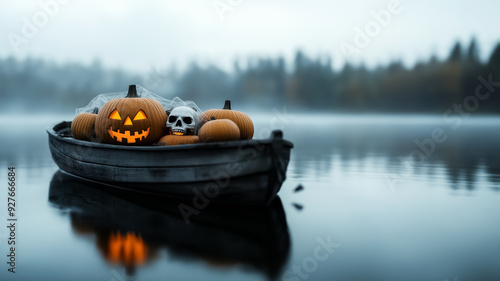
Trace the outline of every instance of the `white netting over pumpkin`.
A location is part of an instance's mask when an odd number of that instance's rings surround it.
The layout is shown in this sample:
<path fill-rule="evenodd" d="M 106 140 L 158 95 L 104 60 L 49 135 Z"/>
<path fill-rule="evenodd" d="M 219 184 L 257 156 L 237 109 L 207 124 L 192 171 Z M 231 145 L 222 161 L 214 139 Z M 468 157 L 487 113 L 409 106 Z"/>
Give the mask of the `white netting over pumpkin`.
<path fill-rule="evenodd" d="M 166 108 L 167 114 L 175 108 L 181 106 L 186 106 L 192 108 L 196 113 L 197 111 L 198 115 L 202 113 L 201 109 L 192 101 L 186 100 L 188 101 L 184 101 L 178 97 L 174 97 L 176 98 L 172 99 Z"/>
<path fill-rule="evenodd" d="M 203 111 L 192 101 L 184 101 L 177 97 L 171 100 L 166 99 L 146 89 L 141 86 L 137 85 L 136 87 L 138 96 L 144 98 L 150 98 L 158 101 L 168 113 L 174 108 L 180 106 L 187 106 L 193 109 L 199 114 Z M 90 113 L 94 112 L 96 107 L 99 111 L 104 104 L 110 100 L 118 98 L 123 98 L 127 96 L 127 90 L 122 92 L 110 93 L 101 94 L 92 99 L 87 106 L 76 109 L 76 115 L 85 112 Z"/>

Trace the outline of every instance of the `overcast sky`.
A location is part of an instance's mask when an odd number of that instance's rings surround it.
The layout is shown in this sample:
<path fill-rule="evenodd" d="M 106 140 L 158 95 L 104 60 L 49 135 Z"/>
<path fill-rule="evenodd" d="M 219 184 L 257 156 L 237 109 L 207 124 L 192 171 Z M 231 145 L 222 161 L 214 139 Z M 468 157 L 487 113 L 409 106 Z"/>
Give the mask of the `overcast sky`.
<path fill-rule="evenodd" d="M 107 66 L 142 72 L 174 62 L 181 66 L 192 60 L 203 63 L 213 62 L 227 69 L 233 59 L 250 55 L 283 56 L 290 59 L 299 47 L 311 55 L 331 54 L 336 68 L 343 65 L 347 59 L 354 62 L 364 61 L 369 67 L 395 59 L 402 59 L 408 66 L 435 53 L 442 58 L 448 54 L 453 43 L 458 39 L 467 46 L 472 36 L 476 37 L 479 44 L 482 58 L 487 58 L 493 47 L 500 40 L 500 0 L 452 1 L 400 0 L 398 5 L 392 0 L 348 0 L 344 1 L 310 0 L 186 0 L 140 1 L 118 0 L 66 0 L 57 7 L 42 8 L 39 3 L 49 3 L 57 0 L 17 1 L 2 0 L 0 12 L 0 56 L 38 57 L 61 62 L 78 62 L 89 63 L 98 58 Z M 347 55 L 340 46 L 356 46 L 357 54 Z M 372 11 L 382 15 L 390 14 L 390 21 L 386 18 L 377 23 Z M 356 33 L 355 29 L 365 30 L 368 26 L 372 37 Z M 357 34 L 366 40 L 357 46 L 354 38 Z M 219 11 L 214 8 L 214 3 L 218 3 Z"/>

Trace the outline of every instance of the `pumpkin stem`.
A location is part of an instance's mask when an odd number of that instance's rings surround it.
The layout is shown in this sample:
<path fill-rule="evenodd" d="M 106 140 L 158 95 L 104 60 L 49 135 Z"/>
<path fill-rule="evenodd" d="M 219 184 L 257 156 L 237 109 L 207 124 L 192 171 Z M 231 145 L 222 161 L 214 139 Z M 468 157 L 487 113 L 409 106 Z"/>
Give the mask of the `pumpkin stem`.
<path fill-rule="evenodd" d="M 98 107 L 94 107 L 94 108 L 92 112 L 94 114 L 98 114 L 99 108 Z"/>
<path fill-rule="evenodd" d="M 137 92 L 136 85 L 129 85 L 128 93 L 126 97 L 127 98 L 139 98 L 139 95 L 138 97 Z"/>
<path fill-rule="evenodd" d="M 231 110 L 231 101 L 229 100 L 225 100 L 225 103 L 223 109 L 227 110 Z"/>
<path fill-rule="evenodd" d="M 210 119 L 211 120 L 216 120 L 216 118 L 212 116 Z"/>

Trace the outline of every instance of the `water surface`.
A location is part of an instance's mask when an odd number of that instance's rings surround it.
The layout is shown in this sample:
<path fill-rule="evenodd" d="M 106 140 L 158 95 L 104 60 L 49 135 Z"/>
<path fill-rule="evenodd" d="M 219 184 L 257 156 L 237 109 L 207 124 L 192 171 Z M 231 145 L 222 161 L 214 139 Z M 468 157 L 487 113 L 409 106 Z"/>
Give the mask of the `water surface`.
<path fill-rule="evenodd" d="M 0 274 L 1 280 L 323 280 L 498 280 L 500 276 L 500 225 L 497 218 L 500 213 L 500 117 L 472 117 L 459 124 L 446 122 L 437 116 L 366 116 L 291 115 L 287 116 L 255 116 L 256 134 L 260 138 L 275 128 L 283 128 L 285 138 L 295 143 L 285 183 L 271 208 L 248 213 L 221 209 L 207 211 L 198 223 L 187 225 L 173 214 L 172 207 L 159 201 L 118 196 L 58 176 L 58 169 L 50 157 L 45 129 L 50 124 L 59 121 L 60 117 L 20 118 L 18 122 L 1 123 L 4 130 L 0 164 L 5 184 L 7 167 L 15 165 L 18 175 L 18 191 L 17 272 L 15 276 L 7 272 L 6 259 L 7 249 L 5 228 L 0 231 L 2 264 Z M 7 189 L 0 193 L 0 217 L 6 218 Z M 112 254 L 113 247 L 129 247 L 130 256 L 117 256 Z M 441 143 L 429 142 L 437 128 L 447 137 Z M 336 247 L 327 250 L 323 245 L 329 241 Z M 423 150 L 417 143 L 425 143 Z M 294 192 L 299 185 L 303 190 Z"/>

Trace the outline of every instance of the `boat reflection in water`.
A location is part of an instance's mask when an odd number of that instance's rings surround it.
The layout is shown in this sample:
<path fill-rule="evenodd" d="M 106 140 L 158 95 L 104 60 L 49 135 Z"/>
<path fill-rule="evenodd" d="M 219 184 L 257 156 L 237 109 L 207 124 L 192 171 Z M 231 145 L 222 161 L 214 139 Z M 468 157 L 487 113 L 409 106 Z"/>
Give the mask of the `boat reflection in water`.
<path fill-rule="evenodd" d="M 150 196 L 112 188 L 108 186 L 92 182 L 58 171 L 53 176 L 49 192 L 49 201 L 59 208 L 69 210 L 73 230 L 80 235 L 96 235 L 96 246 L 109 264 L 117 264 L 125 266 L 128 275 L 133 275 L 137 268 L 160 257 L 159 251 L 165 248 L 178 257 L 189 257 L 203 260 L 212 266 L 221 266 L 244 265 L 249 266 L 267 275 L 269 279 L 274 279 L 280 274 L 289 254 L 290 240 L 286 219 L 281 200 L 277 196 L 268 207 L 252 208 L 248 207 L 240 208 L 211 204 L 196 215 L 191 216 L 188 225 L 179 210 L 179 202 L 169 201 L 164 198 Z"/>

